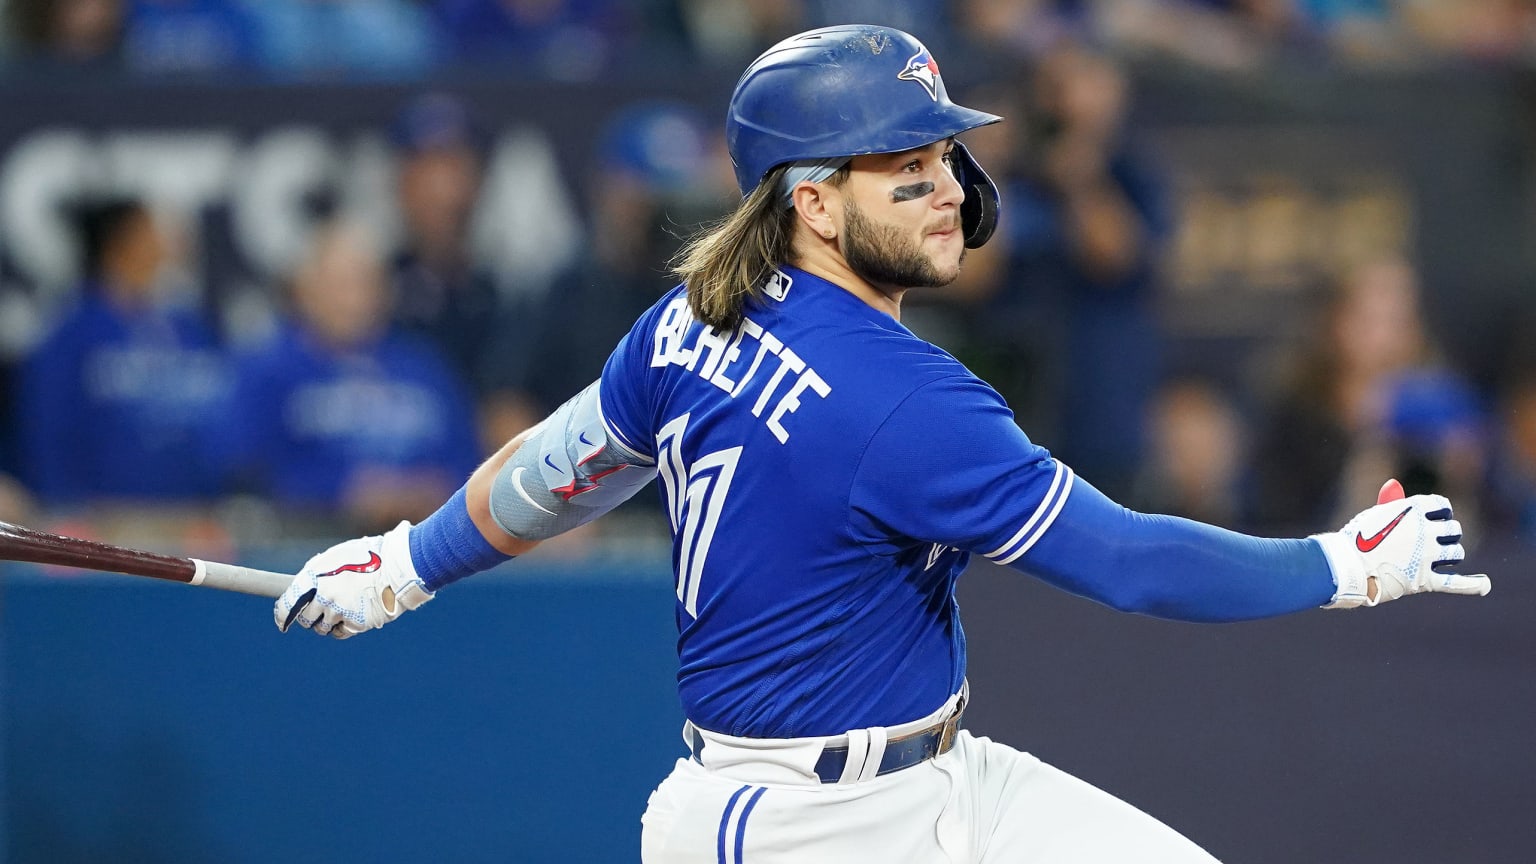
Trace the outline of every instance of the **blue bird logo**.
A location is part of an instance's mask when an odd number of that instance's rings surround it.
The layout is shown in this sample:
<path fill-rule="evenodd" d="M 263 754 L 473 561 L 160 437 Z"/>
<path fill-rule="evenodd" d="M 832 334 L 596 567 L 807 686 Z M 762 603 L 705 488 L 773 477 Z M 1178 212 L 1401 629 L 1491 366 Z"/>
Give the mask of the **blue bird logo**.
<path fill-rule="evenodd" d="M 939 67 L 925 48 L 909 58 L 904 69 L 896 76 L 902 80 L 910 80 L 921 84 L 932 100 L 937 101 L 937 90 L 939 83 Z"/>

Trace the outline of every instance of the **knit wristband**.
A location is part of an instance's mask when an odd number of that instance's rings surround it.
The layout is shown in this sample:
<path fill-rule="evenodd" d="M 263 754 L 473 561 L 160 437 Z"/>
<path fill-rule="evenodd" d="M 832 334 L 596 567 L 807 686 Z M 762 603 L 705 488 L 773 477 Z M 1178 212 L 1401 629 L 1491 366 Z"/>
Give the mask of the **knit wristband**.
<path fill-rule="evenodd" d="M 427 590 L 432 591 L 465 577 L 491 568 L 514 557 L 499 551 L 485 538 L 468 513 L 466 488 L 461 488 L 434 513 L 410 529 L 408 536 L 412 564 Z"/>

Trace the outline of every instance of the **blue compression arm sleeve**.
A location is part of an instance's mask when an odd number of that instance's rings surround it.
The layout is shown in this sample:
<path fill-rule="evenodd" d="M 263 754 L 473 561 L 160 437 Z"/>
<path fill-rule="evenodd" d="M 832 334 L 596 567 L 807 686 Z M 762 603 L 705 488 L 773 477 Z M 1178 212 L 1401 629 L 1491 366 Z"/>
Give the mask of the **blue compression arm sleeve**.
<path fill-rule="evenodd" d="M 1115 609 L 1171 619 L 1200 622 L 1223 622 L 1264 618 L 1322 606 L 1331 600 L 1337 588 L 1320 544 L 1308 539 L 1261 539 L 1182 518 L 1138 513 L 1118 505 L 1078 477 L 1057 519 L 1029 553 L 1011 565 L 1070 592 L 1101 602 Z"/>
<path fill-rule="evenodd" d="M 462 487 L 441 508 L 409 530 L 408 539 L 412 563 L 427 589 L 435 592 L 438 588 L 474 573 L 489 569 L 512 558 L 491 545 L 471 519 L 467 507 L 467 487 Z"/>

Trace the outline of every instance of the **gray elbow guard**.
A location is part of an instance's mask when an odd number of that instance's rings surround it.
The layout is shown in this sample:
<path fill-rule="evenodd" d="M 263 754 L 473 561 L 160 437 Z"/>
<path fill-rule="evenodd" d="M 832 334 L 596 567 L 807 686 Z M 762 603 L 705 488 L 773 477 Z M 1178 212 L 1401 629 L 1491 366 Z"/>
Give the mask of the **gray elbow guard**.
<path fill-rule="evenodd" d="M 654 461 L 631 451 L 607 433 L 601 413 L 598 382 L 594 382 L 545 419 L 499 470 L 490 493 L 491 512 L 499 527 L 518 539 L 533 541 L 548 539 L 597 518 L 629 498 L 658 474 Z"/>

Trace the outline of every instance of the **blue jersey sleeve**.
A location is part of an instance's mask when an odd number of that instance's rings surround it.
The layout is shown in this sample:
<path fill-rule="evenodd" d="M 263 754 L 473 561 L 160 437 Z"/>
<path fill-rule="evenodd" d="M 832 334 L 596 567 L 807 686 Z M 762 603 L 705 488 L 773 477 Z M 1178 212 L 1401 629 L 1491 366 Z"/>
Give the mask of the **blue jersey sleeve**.
<path fill-rule="evenodd" d="M 976 378 L 958 375 L 925 384 L 905 399 L 873 436 L 860 465 L 850 498 L 860 539 L 872 548 L 886 547 L 895 555 L 904 544 L 937 543 L 976 553 L 1120 610 L 1190 621 L 1226 621 L 1265 617 L 1321 606 L 1333 596 L 1333 578 L 1319 546 L 1311 540 L 1264 540 L 1182 519 L 1136 513 L 1115 504 L 1025 436 L 998 394 Z"/>
<path fill-rule="evenodd" d="M 1321 546 L 1312 540 L 1257 538 L 1186 519 L 1135 512 L 1117 504 L 1078 477 L 1051 528 L 1015 566 L 1057 586 L 1121 610 L 1186 621 L 1218 622 L 1257 619 L 1319 607 L 1330 601 L 1337 588 Z"/>
<path fill-rule="evenodd" d="M 651 391 L 645 384 L 652 367 L 655 333 L 658 326 L 666 327 L 669 333 L 679 330 L 690 320 L 685 295 L 679 286 L 640 317 L 610 355 L 601 374 L 599 390 L 601 411 L 606 430 L 634 453 L 652 458 L 656 455 L 650 420 L 651 412 L 646 394 Z"/>

